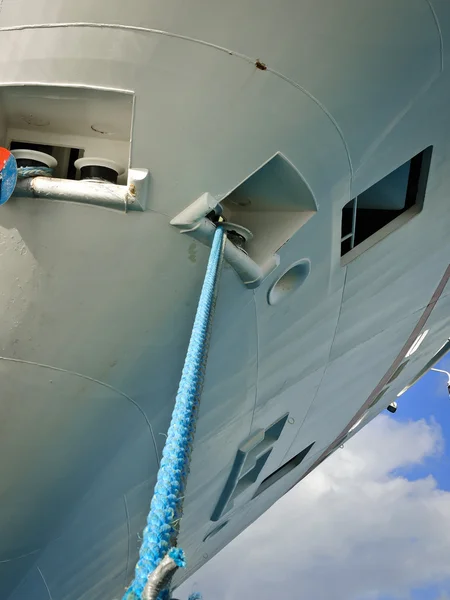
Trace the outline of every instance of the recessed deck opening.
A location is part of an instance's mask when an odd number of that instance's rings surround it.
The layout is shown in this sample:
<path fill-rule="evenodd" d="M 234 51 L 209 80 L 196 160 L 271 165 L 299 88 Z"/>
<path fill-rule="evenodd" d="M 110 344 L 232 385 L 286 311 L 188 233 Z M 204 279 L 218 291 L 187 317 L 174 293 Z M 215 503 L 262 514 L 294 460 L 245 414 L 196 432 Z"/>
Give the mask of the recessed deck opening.
<path fill-rule="evenodd" d="M 24 148 L 43 151 L 57 159 L 58 165 L 54 173 L 55 177 L 76 179 L 75 160 L 82 157 L 97 157 L 114 161 L 125 169 L 125 173 L 117 183 L 125 184 L 130 160 L 132 120 L 134 96 L 127 92 L 63 86 L 20 85 L 0 87 L 0 144 L 11 149 Z"/>
<path fill-rule="evenodd" d="M 231 471 L 211 517 L 212 522 L 220 519 L 223 514 L 229 511 L 233 508 L 234 501 L 253 485 L 257 480 L 268 459 L 271 454 L 275 444 L 280 437 L 288 418 L 288 413 L 280 418 L 264 430 L 260 429 L 256 431 L 239 446 Z"/>
<path fill-rule="evenodd" d="M 313 442 L 299 453 L 277 469 L 270 475 L 264 479 L 258 488 L 254 495 L 254 499 L 255 498 L 288 474 L 302 463 L 302 462 L 308 454 L 313 446 L 315 442 Z"/>
<path fill-rule="evenodd" d="M 215 527 L 203 538 L 203 542 L 205 542 L 209 539 L 213 537 L 218 533 L 224 529 L 229 522 L 229 520 L 226 520 L 221 523 Z"/>

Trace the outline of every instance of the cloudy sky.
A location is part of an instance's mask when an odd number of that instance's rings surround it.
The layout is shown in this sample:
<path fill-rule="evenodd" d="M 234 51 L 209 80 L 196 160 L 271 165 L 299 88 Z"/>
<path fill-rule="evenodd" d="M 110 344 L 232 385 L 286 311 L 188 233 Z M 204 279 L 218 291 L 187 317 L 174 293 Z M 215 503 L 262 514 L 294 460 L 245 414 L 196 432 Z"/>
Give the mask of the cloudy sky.
<path fill-rule="evenodd" d="M 394 416 L 385 411 L 326 461 L 198 572 L 176 592 L 176 596 L 184 600 L 194 591 L 201 591 L 205 600 L 389 600 L 450 600 L 450 401 L 447 393 L 445 376 L 430 372 L 400 399 L 398 412 Z M 440 363 L 440 368 L 450 370 L 450 354 Z"/>

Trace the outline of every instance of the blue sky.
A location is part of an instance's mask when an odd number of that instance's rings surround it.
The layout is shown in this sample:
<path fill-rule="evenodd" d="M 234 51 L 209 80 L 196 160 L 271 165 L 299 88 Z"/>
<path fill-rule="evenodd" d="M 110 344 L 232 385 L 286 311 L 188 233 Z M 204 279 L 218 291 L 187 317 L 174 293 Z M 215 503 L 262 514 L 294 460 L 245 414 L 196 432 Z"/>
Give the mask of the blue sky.
<path fill-rule="evenodd" d="M 183 600 L 194 591 L 201 591 L 205 600 L 272 600 L 277 597 L 292 600 L 450 600 L 450 404 L 445 375 L 430 371 L 399 399 L 399 407 L 395 416 L 385 411 L 327 460 L 191 578 L 174 595 Z M 450 372 L 450 353 L 436 366 Z"/>
<path fill-rule="evenodd" d="M 430 371 L 399 399 L 399 409 L 395 415 L 396 420 L 405 422 L 424 418 L 428 421 L 435 420 L 440 426 L 444 442 L 447 441 L 448 448 L 444 448 L 444 454 L 428 457 L 424 462 L 404 470 L 404 475 L 411 479 L 416 479 L 431 475 L 436 479 L 440 489 L 450 490 L 450 401 L 447 391 L 445 375 L 434 371 Z M 450 372 L 450 355 L 447 355 L 436 367 Z M 403 473 L 400 468 L 399 473 Z"/>
<path fill-rule="evenodd" d="M 423 461 L 407 468 L 399 469 L 393 472 L 412 480 L 419 480 L 431 475 L 434 478 L 440 490 L 450 491 L 450 400 L 446 386 L 447 380 L 444 374 L 433 371 L 429 371 L 426 375 L 419 380 L 399 401 L 399 409 L 395 415 L 395 419 L 402 422 L 415 421 L 425 418 L 428 422 L 435 422 L 439 424 L 443 440 L 442 452 L 426 457 Z M 411 590 L 410 600 L 434 600 L 440 596 L 450 600 L 450 581 L 441 585 L 437 584 Z M 447 355 L 436 367 L 450 372 L 450 355 Z M 442 527 L 450 527 L 450 523 L 442 522 Z"/>

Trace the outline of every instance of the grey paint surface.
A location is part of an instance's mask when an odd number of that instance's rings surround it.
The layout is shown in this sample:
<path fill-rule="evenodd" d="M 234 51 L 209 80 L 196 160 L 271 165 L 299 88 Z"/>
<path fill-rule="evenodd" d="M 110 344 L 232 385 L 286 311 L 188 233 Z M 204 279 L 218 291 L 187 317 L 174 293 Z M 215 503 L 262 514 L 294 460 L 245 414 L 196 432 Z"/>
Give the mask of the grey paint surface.
<path fill-rule="evenodd" d="M 111 2 L 18 0 L 1 4 L 1 85 L 29 83 L 68 84 L 131 90 L 136 100 L 130 165 L 151 170 L 149 211 L 125 216 L 98 209 L 19 198 L 0 211 L 1 344 L 0 455 L 9 458 L 0 462 L 0 596 L 9 600 L 52 597 L 59 600 L 119 598 L 132 573 L 150 499 L 206 261 L 208 250 L 170 228 L 169 220 L 206 191 L 221 198 L 278 151 L 297 167 L 314 194 L 319 210 L 280 251 L 280 267 L 255 291 L 246 290 L 231 269 L 224 269 L 180 541 L 188 556 L 188 570 L 177 574 L 178 583 L 233 538 L 296 482 L 352 419 L 391 364 L 420 317 L 449 262 L 450 249 L 448 200 L 450 147 L 449 82 L 445 68 L 450 22 L 446 2 L 433 0 L 442 38 L 429 3 L 424 0 L 336 1 L 196 3 L 131 0 L 111 8 Z M 434 149 L 424 210 L 343 268 L 340 261 L 340 211 L 348 201 L 430 144 Z M 212 526 L 209 518 L 226 481 L 239 444 L 255 429 L 268 426 L 288 411 L 291 418 L 254 487 L 234 505 L 228 526 L 203 543 Z M 382 404 L 373 408 L 368 419 L 386 406 L 448 337 L 450 304 L 448 284 L 428 320 L 429 334 Z M 311 273 L 300 289 L 275 307 L 267 304 L 267 291 L 280 274 L 303 257 L 311 260 Z M 250 502 L 260 481 L 314 440 L 315 446 L 300 467 Z M 86 27 L 4 30 L 18 24 L 104 22 L 152 28 L 158 32 Z M 257 57 L 270 67 L 266 72 L 254 68 Z"/>

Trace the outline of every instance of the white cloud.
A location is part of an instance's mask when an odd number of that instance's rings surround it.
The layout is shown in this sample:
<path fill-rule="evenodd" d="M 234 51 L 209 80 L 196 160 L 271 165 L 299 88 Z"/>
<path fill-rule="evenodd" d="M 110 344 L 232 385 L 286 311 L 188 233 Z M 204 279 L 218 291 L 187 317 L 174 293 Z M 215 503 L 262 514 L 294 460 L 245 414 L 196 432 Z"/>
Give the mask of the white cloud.
<path fill-rule="evenodd" d="M 411 481 L 394 474 L 394 470 L 419 463 L 429 456 L 443 451 L 440 429 L 436 424 L 423 421 L 400 423 L 385 416 L 380 416 L 325 462 L 181 587 L 176 596 L 185 599 L 195 583 L 195 589 L 203 592 L 205 600 L 272 600 L 276 598 L 318 600 L 358 600 L 386 595 L 408 597 L 408 591 L 417 586 L 443 582 L 450 578 L 450 493 L 439 489 L 432 477 Z"/>

